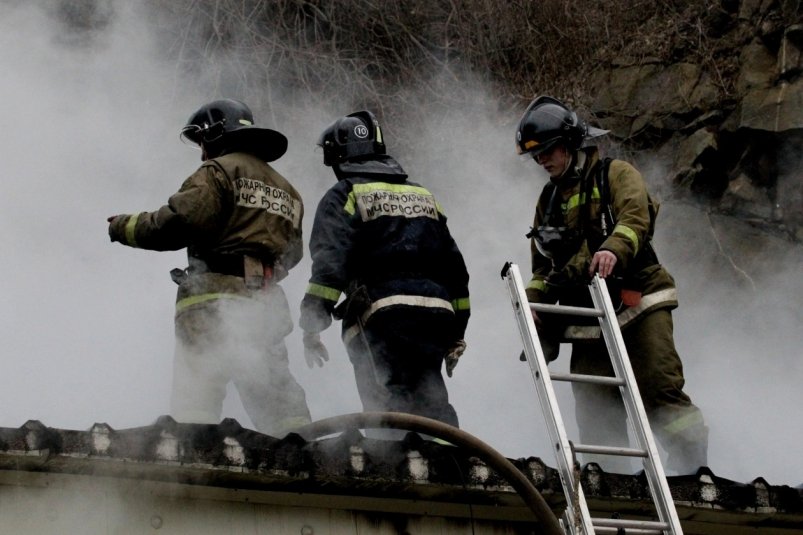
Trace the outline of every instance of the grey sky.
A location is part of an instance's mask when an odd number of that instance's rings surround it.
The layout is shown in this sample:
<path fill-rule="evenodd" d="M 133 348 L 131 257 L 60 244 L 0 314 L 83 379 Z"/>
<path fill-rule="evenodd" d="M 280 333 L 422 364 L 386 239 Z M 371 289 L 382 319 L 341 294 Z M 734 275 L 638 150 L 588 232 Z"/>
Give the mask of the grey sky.
<path fill-rule="evenodd" d="M 117 429 L 149 424 L 168 411 L 173 345 L 173 305 L 175 290 L 168 271 L 185 265 L 184 252 L 154 253 L 109 243 L 105 220 L 111 214 L 158 209 L 200 163 L 199 153 L 180 143 L 177 133 L 189 115 L 204 101 L 225 96 L 181 76 L 153 45 L 147 25 L 121 2 L 116 24 L 86 47 L 65 47 L 50 18 L 27 2 L 5 4 L 0 22 L 0 58 L 6 74 L 0 80 L 5 123 L 2 146 L 5 187 L 0 214 L 0 235 L 4 249 L 0 262 L 0 329 L 4 370 L 0 377 L 0 427 L 17 427 L 32 418 L 52 427 L 83 429 L 102 421 Z M 678 281 L 682 307 L 675 313 L 677 345 L 685 364 L 688 392 L 703 411 L 711 428 L 710 466 L 717 475 L 745 482 L 761 476 L 773 484 L 803 484 L 803 463 L 799 462 L 800 418 L 795 411 L 803 404 L 800 314 L 800 249 L 786 256 L 789 244 L 750 235 L 750 227 L 721 219 L 710 220 L 699 208 L 664 201 L 658 225 L 657 253 Z M 473 313 L 467 336 L 468 349 L 448 386 L 463 427 L 511 457 L 540 456 L 554 464 L 529 369 L 516 358 L 521 348 L 500 269 L 506 260 L 516 261 L 526 274 L 529 267 L 529 244 L 524 238 L 544 176 L 531 161 L 516 157 L 513 141 L 515 117 L 495 117 L 493 96 L 478 86 L 469 106 L 434 117 L 415 154 L 400 161 L 414 179 L 430 187 L 444 207 L 470 269 Z M 322 128 L 351 109 L 299 110 L 287 124 L 272 124 L 256 109 L 257 122 L 284 132 L 290 140 L 289 152 L 274 166 L 298 187 L 306 202 L 305 237 L 309 232 L 317 200 L 335 180 L 313 145 Z M 360 410 L 352 371 L 335 326 L 324 334 L 332 359 L 323 369 L 307 370 L 297 330 L 288 340 L 294 374 L 306 389 L 314 419 Z M 743 274 L 718 249 L 714 228 L 736 227 L 763 245 L 732 259 Z M 310 268 L 306 257 L 284 284 L 295 320 Z M 251 426 L 235 394 L 231 389 L 223 413 Z M 566 421 L 574 424 L 568 387 L 560 387 Z M 739 250 L 739 243 L 722 240 L 724 253 Z M 569 360 L 564 354 L 555 366 L 565 370 Z"/>

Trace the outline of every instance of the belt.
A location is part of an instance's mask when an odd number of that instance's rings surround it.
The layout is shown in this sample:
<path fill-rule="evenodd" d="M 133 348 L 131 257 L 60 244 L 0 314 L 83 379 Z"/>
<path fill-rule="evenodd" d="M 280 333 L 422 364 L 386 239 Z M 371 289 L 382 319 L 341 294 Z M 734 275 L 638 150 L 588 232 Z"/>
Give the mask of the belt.
<path fill-rule="evenodd" d="M 247 286 L 254 289 L 265 287 L 274 277 L 274 267 L 273 262 L 246 255 L 219 255 L 203 258 L 189 257 L 188 274 L 211 273 L 216 273 L 244 278 Z"/>
<path fill-rule="evenodd" d="M 246 258 L 251 259 L 250 262 L 259 262 L 264 267 L 273 268 L 273 262 L 259 259 L 260 258 L 243 255 L 219 255 L 215 256 L 202 258 L 196 257 L 189 257 L 189 274 L 205 273 L 210 272 L 241 277 L 245 277 L 245 270 Z"/>

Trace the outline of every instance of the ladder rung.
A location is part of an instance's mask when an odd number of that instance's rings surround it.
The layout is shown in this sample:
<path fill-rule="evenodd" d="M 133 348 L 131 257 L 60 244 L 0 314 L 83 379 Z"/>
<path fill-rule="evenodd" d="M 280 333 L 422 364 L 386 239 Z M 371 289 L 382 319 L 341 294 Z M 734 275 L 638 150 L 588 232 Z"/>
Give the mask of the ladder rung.
<path fill-rule="evenodd" d="M 616 534 L 620 533 L 620 529 L 623 529 L 627 535 L 663 535 L 665 530 L 669 528 L 669 524 L 664 522 L 615 519 L 591 518 L 595 533 L 600 534 Z"/>
<path fill-rule="evenodd" d="M 618 519 L 612 518 L 600 518 L 596 517 L 592 519 L 592 523 L 595 528 L 602 527 L 625 528 L 629 533 L 631 529 L 653 530 L 659 532 L 668 528 L 668 524 L 664 522 L 641 520 Z"/>
<path fill-rule="evenodd" d="M 614 377 L 576 374 L 551 373 L 550 378 L 555 381 L 560 381 L 584 383 L 615 386 L 625 386 L 626 382 L 622 379 Z"/>
<path fill-rule="evenodd" d="M 578 444 L 573 444 L 573 448 L 575 452 L 597 454 L 634 457 L 648 457 L 648 453 L 646 450 L 621 447 Z"/>
<path fill-rule="evenodd" d="M 539 312 L 586 317 L 603 317 L 604 313 L 602 310 L 594 308 L 559 305 L 536 303 L 529 303 L 530 309 Z"/>
<path fill-rule="evenodd" d="M 631 528 L 630 528 L 625 530 L 626 535 L 664 535 L 665 531 L 663 530 Z M 610 527 L 594 527 L 595 534 L 600 535 L 618 535 L 620 532 L 620 528 Z"/>

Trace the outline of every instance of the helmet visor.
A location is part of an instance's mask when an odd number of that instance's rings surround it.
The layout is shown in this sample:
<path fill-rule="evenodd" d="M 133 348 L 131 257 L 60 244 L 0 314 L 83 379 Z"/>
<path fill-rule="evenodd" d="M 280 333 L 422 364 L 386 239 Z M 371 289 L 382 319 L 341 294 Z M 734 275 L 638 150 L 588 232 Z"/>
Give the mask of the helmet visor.
<path fill-rule="evenodd" d="M 183 143 L 194 147 L 199 149 L 201 142 L 201 127 L 197 125 L 186 125 L 180 132 L 179 137 Z"/>
<path fill-rule="evenodd" d="M 186 125 L 180 132 L 180 138 L 184 141 L 190 144 L 201 145 L 202 142 L 207 143 L 211 143 L 221 138 L 225 132 L 224 126 L 226 121 L 224 119 L 211 124 L 204 122 L 203 125 L 191 124 Z"/>
<path fill-rule="evenodd" d="M 559 143 L 563 141 L 561 137 L 553 137 L 553 138 L 540 142 L 533 140 L 528 140 L 520 145 L 517 142 L 517 147 L 519 148 L 520 154 L 527 154 L 535 159 L 540 155 L 551 150 L 556 147 Z"/>

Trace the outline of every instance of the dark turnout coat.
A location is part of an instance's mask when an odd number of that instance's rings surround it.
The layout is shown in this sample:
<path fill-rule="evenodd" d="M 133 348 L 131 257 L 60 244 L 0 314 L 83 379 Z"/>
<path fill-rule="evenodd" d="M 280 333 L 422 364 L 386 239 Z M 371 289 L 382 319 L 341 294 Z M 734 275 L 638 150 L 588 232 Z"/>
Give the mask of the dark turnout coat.
<path fill-rule="evenodd" d="M 348 296 L 362 287 L 360 303 L 349 307 L 344 322 L 344 330 L 355 324 L 358 313 L 363 321 L 384 310 L 404 308 L 419 316 L 444 315 L 454 318 L 453 341 L 463 338 L 470 312 L 468 284 L 469 276 L 462 256 L 448 229 L 443 211 L 432 194 L 425 188 L 408 180 L 398 163 L 389 156 L 374 160 L 343 164 L 340 170 L 340 180 L 325 194 L 318 207 L 310 240 L 310 251 L 313 263 L 312 274 L 302 305 L 301 327 L 305 330 L 317 333 L 329 326 L 332 312 L 342 293 Z"/>

